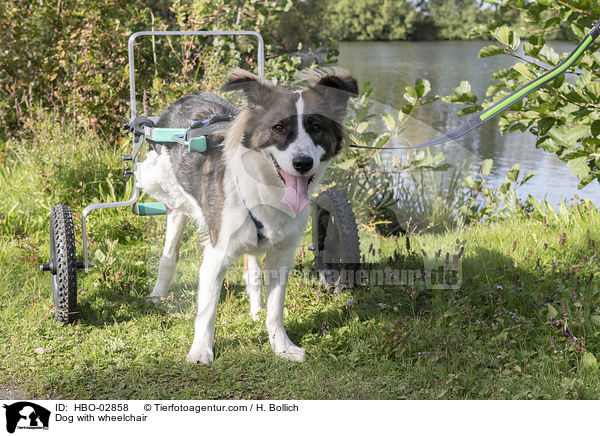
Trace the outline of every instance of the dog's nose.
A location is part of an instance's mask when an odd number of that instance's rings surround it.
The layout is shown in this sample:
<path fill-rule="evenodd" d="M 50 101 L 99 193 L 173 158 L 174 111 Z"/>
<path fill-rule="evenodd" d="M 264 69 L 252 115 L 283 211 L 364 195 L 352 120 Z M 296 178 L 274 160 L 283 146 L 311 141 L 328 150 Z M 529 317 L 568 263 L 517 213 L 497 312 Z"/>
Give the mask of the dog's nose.
<path fill-rule="evenodd" d="M 300 173 L 305 173 L 312 169 L 313 165 L 313 161 L 312 157 L 305 155 L 297 155 L 292 160 L 292 164 L 295 170 L 296 170 Z"/>

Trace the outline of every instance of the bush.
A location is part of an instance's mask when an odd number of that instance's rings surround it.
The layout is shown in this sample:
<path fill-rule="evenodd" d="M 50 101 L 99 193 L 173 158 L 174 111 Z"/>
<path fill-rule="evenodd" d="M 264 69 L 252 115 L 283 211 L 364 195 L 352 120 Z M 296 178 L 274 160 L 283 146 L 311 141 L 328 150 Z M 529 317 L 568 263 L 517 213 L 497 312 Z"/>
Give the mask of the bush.
<path fill-rule="evenodd" d="M 62 0 L 58 2 L 37 2 L 33 4 L 19 0 L 6 0 L 0 4 L 0 24 L 3 30 L 0 36 L 0 62 L 4 67 L 0 72 L 0 118 L 4 135 L 24 127 L 26 118 L 32 118 L 36 107 L 50 108 L 90 126 L 112 122 L 126 113 L 127 79 L 127 61 L 125 49 L 128 36 L 133 32 L 150 27 L 150 16 L 141 1 L 117 0 L 112 1 L 94 0 L 80 2 L 73 0 Z"/>
<path fill-rule="evenodd" d="M 39 2 L 34 5 L 22 0 L 7 0 L 0 3 L 0 26 L 4 29 L 0 36 L 0 62 L 4 67 L 0 72 L 0 135 L 18 134 L 28 124 L 26 119 L 33 119 L 36 108 L 51 109 L 63 117 L 75 120 L 77 127 L 91 128 L 113 139 L 117 135 L 120 122 L 128 118 L 129 98 L 127 43 L 129 36 L 136 31 L 153 29 L 210 30 L 260 30 L 290 6 L 290 0 L 247 0 L 242 2 L 194 0 L 151 1 L 107 0 Z M 226 38 L 204 38 L 140 39 L 136 47 L 136 85 L 142 100 L 142 109 L 157 110 L 184 94 L 202 89 L 211 90 L 220 85 L 227 70 L 234 66 L 256 69 L 256 42 L 248 38 L 234 40 Z M 288 58 L 281 60 L 274 56 L 271 45 L 267 44 L 266 49 L 273 75 L 284 80 L 296 69 L 299 63 Z"/>

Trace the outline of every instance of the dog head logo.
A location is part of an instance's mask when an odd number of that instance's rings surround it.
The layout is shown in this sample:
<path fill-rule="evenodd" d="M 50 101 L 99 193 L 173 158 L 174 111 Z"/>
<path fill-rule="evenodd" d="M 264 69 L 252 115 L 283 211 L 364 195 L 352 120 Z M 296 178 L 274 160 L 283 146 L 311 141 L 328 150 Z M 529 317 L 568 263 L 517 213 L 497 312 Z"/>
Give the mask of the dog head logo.
<path fill-rule="evenodd" d="M 14 433 L 17 427 L 31 429 L 48 429 L 50 417 L 50 411 L 36 404 L 29 402 L 18 402 L 11 405 L 6 405 L 2 406 L 6 409 L 6 426 L 8 433 Z"/>

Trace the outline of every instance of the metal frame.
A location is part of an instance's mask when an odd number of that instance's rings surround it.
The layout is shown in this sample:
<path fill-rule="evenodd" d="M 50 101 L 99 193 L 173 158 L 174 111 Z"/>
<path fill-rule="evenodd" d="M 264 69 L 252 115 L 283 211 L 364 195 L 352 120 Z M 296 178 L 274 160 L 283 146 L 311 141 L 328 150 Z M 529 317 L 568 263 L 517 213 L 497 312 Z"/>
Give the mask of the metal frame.
<path fill-rule="evenodd" d="M 134 59 L 134 44 L 136 39 L 140 36 L 177 36 L 188 35 L 211 36 L 253 36 L 257 38 L 258 42 L 257 53 L 258 75 L 262 80 L 264 77 L 264 42 L 262 37 L 258 32 L 250 31 L 141 31 L 131 35 L 128 42 L 128 49 L 129 69 L 131 122 L 136 116 L 135 64 Z M 131 198 L 125 201 L 93 204 L 86 206 L 82 213 L 82 229 L 83 251 L 84 260 L 83 266 L 87 274 L 91 264 L 88 260 L 88 246 L 86 224 L 87 216 L 91 211 L 99 209 L 131 206 L 136 203 L 140 195 L 139 189 L 135 182 L 135 175 L 133 175 L 133 192 Z M 132 162 L 133 160 L 134 168 L 138 161 L 138 156 L 141 146 L 145 139 L 145 135 L 136 135 L 134 132 L 133 137 Z"/>

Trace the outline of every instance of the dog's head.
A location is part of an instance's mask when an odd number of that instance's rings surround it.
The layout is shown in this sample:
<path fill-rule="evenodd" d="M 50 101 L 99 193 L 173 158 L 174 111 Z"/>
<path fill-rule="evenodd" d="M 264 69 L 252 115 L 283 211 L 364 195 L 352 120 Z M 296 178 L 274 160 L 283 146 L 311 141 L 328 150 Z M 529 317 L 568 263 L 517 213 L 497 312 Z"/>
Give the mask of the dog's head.
<path fill-rule="evenodd" d="M 239 91 L 244 94 L 247 104 L 234 123 L 226 142 L 228 147 L 242 146 L 248 149 L 261 153 L 285 186 L 285 194 L 282 201 L 288 204 L 297 215 L 309 203 L 308 194 L 308 186 L 316 174 L 322 173 L 332 159 L 344 149 L 347 139 L 344 123 L 348 99 L 358 95 L 357 81 L 346 71 L 340 68 L 324 68 L 316 70 L 307 70 L 298 77 L 305 86 L 295 91 L 273 85 L 243 70 L 235 70 L 222 89 L 224 91 Z"/>

